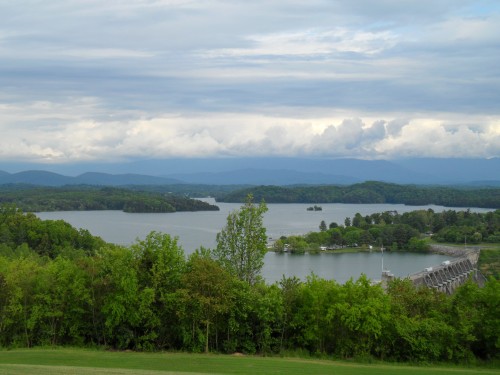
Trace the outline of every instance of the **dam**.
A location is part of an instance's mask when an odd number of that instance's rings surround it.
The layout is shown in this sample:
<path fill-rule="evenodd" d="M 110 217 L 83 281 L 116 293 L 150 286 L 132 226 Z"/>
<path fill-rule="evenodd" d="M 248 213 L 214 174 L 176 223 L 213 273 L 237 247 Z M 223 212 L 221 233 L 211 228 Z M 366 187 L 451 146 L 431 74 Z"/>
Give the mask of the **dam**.
<path fill-rule="evenodd" d="M 423 287 L 432 288 L 449 295 L 453 294 L 456 289 L 470 279 L 480 286 L 484 285 L 486 279 L 478 269 L 478 262 L 480 249 L 462 249 L 440 246 L 434 246 L 433 251 L 450 255 L 456 257 L 449 260 L 445 261 L 438 265 L 428 267 L 421 271 L 410 275 L 407 278 L 417 287 Z M 395 277 L 389 271 L 385 270 L 382 273 L 382 285 L 384 285 Z"/>

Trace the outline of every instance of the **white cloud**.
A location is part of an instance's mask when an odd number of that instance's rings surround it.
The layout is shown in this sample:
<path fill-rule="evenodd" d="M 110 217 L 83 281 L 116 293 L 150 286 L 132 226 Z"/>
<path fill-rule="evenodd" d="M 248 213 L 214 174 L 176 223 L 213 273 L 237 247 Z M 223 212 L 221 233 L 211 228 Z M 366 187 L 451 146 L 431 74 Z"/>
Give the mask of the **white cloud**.
<path fill-rule="evenodd" d="M 498 152 L 500 144 L 499 124 L 498 119 L 490 122 L 486 119 L 482 119 L 483 123 L 474 131 L 465 125 L 458 125 L 451 129 L 438 120 L 426 118 L 410 121 L 408 125 L 403 128 L 399 136 L 386 138 L 379 145 L 377 149 L 381 154 L 407 156 L 412 156 L 455 157 L 487 157 L 498 156 Z"/>
<path fill-rule="evenodd" d="M 249 42 L 247 48 L 240 48 L 218 49 L 206 51 L 203 55 L 207 57 L 231 57 L 271 55 L 284 57 L 289 56 L 323 55 L 335 53 L 346 53 L 350 52 L 371 55 L 392 47 L 396 44 L 397 36 L 388 31 L 374 32 L 353 30 L 341 27 L 323 30 L 319 29 L 312 29 L 299 31 L 264 34 L 251 35 L 244 38 Z"/>
<path fill-rule="evenodd" d="M 103 160 L 137 156 L 280 155 L 310 154 L 371 158 L 406 156 L 500 156 L 500 68 L 497 63 L 500 52 L 500 8 L 497 1 L 449 0 L 381 1 L 277 0 L 265 1 L 123 0 L 57 0 L 30 2 L 30 8 L 16 2 L 3 3 L 0 18 L 0 157 L 4 160 L 22 158 L 73 161 L 91 159 Z"/>
<path fill-rule="evenodd" d="M 98 102 L 91 98 L 67 102 L 65 108 L 49 102 L 36 102 L 29 105 L 29 115 L 25 114 L 25 107 L 2 105 L 0 117 L 0 130 L 3 136 L 0 142 L 0 159 L 19 158 L 25 160 L 46 160 L 58 162 L 74 162 L 82 160 L 117 160 L 126 157 L 201 157 L 219 155 L 233 156 L 280 155 L 316 155 L 336 157 L 389 158 L 400 156 L 424 156 L 451 157 L 457 155 L 457 150 L 461 150 L 460 156 L 475 157 L 488 157 L 497 156 L 500 149 L 500 118 L 470 117 L 467 126 L 452 114 L 440 114 L 445 121 L 440 118 L 417 118 L 405 120 L 387 117 L 382 119 L 344 119 L 323 113 L 323 116 L 279 116 L 236 113 L 168 113 L 148 118 L 139 112 L 133 113 L 126 119 L 103 116 Z"/>

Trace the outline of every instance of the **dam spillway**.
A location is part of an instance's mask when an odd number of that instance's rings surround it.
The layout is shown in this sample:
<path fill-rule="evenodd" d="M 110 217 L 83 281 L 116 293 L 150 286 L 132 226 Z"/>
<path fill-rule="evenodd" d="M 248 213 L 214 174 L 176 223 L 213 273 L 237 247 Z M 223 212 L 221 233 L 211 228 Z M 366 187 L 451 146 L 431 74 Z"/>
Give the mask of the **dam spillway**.
<path fill-rule="evenodd" d="M 477 267 L 480 249 L 464 250 L 459 250 L 455 249 L 451 255 L 460 255 L 456 258 L 443 262 L 438 265 L 426 268 L 422 271 L 412 274 L 407 277 L 417 287 L 423 287 L 432 288 L 449 295 L 453 294 L 457 288 L 469 280 L 472 280 L 480 286 L 483 286 L 486 280 Z M 383 285 L 395 277 L 388 271 L 382 272 Z"/>

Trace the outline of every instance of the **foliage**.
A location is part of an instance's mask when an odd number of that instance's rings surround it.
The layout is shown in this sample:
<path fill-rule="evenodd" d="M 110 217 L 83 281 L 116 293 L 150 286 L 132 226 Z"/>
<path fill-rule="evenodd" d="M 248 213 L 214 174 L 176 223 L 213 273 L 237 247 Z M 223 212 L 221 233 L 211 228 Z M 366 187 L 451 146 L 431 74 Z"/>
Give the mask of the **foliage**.
<path fill-rule="evenodd" d="M 473 207 L 500 208 L 500 188 L 494 188 L 472 189 L 447 187 L 404 185 L 372 181 L 346 186 L 294 186 L 290 187 L 272 186 L 266 186 L 250 187 L 230 192 L 219 198 L 220 201 L 229 202 L 243 202 L 247 195 L 252 194 L 257 200 L 264 200 L 269 203 L 309 203 L 313 202 L 322 203 L 399 203 L 409 205 L 425 205 L 432 204 L 457 207 Z"/>
<path fill-rule="evenodd" d="M 63 187 L 58 188 L 54 187 L 18 186 L 4 185 L 0 187 L 0 204 L 14 204 L 25 211 L 35 212 L 46 211 L 113 210 L 122 210 L 126 212 L 159 213 L 182 211 L 201 211 L 218 210 L 218 207 L 202 201 L 168 193 L 162 193 L 134 190 L 122 188 L 81 186 Z"/>
<path fill-rule="evenodd" d="M 274 355 L 299 351 L 314 356 L 332 356 L 338 358 L 371 358 L 394 361 L 470 363 L 479 360 L 498 361 L 500 350 L 500 281 L 490 278 L 482 289 L 472 283 L 463 284 L 451 297 L 429 288 L 416 288 L 410 281 L 397 279 L 390 283 L 386 291 L 363 276 L 343 284 L 311 275 L 305 282 L 295 278 L 284 278 L 278 283 L 270 285 L 258 280 L 261 252 L 245 252 L 245 240 L 238 244 L 239 254 L 255 258 L 250 267 L 239 267 L 231 259 L 218 256 L 226 253 L 201 249 L 187 259 L 176 238 L 155 231 L 127 248 L 88 238 L 81 243 L 71 236 L 74 232 L 61 223 L 46 225 L 32 215 L 7 207 L 0 215 L 0 224 L 7 228 L 0 251 L 0 348 L 44 346 L 48 345 L 87 346 L 148 351 L 166 350 Z M 411 215 L 382 214 L 376 217 L 366 217 L 355 220 L 357 226 L 332 228 L 309 236 L 311 241 L 319 241 L 331 231 L 337 231 L 347 239 L 376 225 L 394 226 L 392 233 L 404 232 L 408 222 L 417 220 Z M 259 243 L 265 235 L 261 220 L 266 205 L 254 206 L 250 197 L 247 204 L 227 219 L 233 235 L 249 236 Z M 39 241 L 29 242 L 37 233 L 52 240 L 55 248 L 62 243 L 64 251 L 37 248 Z M 460 226 L 461 216 L 471 225 L 480 217 L 448 212 L 442 218 Z M 429 212 L 414 214 L 429 226 L 436 217 Z M 91 245 L 89 249 L 75 246 L 82 243 Z"/>
<path fill-rule="evenodd" d="M 497 279 L 500 279 L 500 248 L 489 248 L 487 249 L 481 249 L 480 255 L 479 257 L 478 266 L 481 272 L 487 277 L 491 276 Z"/>
<path fill-rule="evenodd" d="M 324 246 L 334 250 L 339 248 L 350 247 L 384 246 L 392 250 L 401 251 L 428 252 L 430 238 L 437 242 L 478 244 L 482 242 L 490 243 L 500 240 L 500 210 L 483 213 L 474 213 L 469 210 L 463 211 L 446 210 L 439 213 L 429 210 L 418 210 L 401 214 L 394 211 L 390 211 L 363 216 L 357 212 L 352 219 L 347 217 L 343 226 L 331 223 L 328 228 L 320 222 L 320 232 L 312 232 L 302 236 L 292 236 L 281 238 L 275 249 L 282 252 L 285 248 L 293 252 L 317 251 L 320 246 Z M 494 257 L 498 257 L 498 252 L 491 252 L 485 257 L 481 264 L 487 263 L 491 265 L 495 262 Z M 494 265 L 490 273 L 496 276 L 495 270 Z"/>
<path fill-rule="evenodd" d="M 212 335 L 210 330 L 211 326 L 215 326 L 214 332 L 218 329 L 218 324 L 230 310 L 233 306 L 233 300 L 232 296 L 233 282 L 232 276 L 215 261 L 205 254 L 196 251 L 190 258 L 188 263 L 186 272 L 182 275 L 182 288 L 178 289 L 179 299 L 183 306 L 181 313 L 180 313 L 188 326 L 192 327 L 191 335 L 186 335 L 184 344 L 193 351 L 201 351 L 200 344 L 204 343 L 204 352 L 209 353 L 209 342 Z M 215 346 L 217 350 L 217 340 L 215 339 Z M 205 326 L 202 330 L 200 325 Z"/>
<path fill-rule="evenodd" d="M 256 282 L 263 264 L 263 259 L 267 251 L 267 241 L 266 230 L 263 225 L 263 215 L 268 209 L 263 201 L 257 206 L 253 204 L 253 197 L 249 195 L 244 206 L 240 209 L 229 214 L 227 220 L 226 227 L 221 230 L 216 236 L 217 246 L 213 253 L 215 258 L 227 269 L 238 278 L 251 284 Z"/>
<path fill-rule="evenodd" d="M 3 246 L 3 251 L 0 247 L 0 254 L 9 255 L 11 249 L 15 249 L 25 244 L 32 250 L 39 254 L 48 256 L 54 258 L 70 249 L 74 254 L 74 248 L 89 254 L 104 245 L 104 241 L 98 237 L 93 236 L 86 230 L 82 229 L 78 230 L 74 228 L 69 224 L 61 220 L 42 220 L 32 213 L 24 213 L 13 206 L 0 206 L 0 242 Z"/>

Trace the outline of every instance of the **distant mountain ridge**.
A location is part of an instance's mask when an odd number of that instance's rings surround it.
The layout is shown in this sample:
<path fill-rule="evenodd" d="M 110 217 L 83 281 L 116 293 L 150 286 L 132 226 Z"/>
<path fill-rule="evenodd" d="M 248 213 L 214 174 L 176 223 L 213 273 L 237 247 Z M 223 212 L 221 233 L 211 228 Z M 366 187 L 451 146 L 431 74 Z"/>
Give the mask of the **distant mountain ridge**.
<path fill-rule="evenodd" d="M 222 172 L 179 173 L 168 176 L 189 183 L 202 184 L 225 185 L 243 184 L 244 185 L 282 185 L 305 184 L 336 184 L 347 185 L 363 181 L 354 177 L 314 172 L 304 172 L 280 169 L 273 170 L 248 168 L 250 169 L 245 169 Z"/>
<path fill-rule="evenodd" d="M 439 159 L 433 158 L 415 159 L 381 160 L 308 158 L 291 157 L 260 158 L 241 158 L 169 159 L 139 160 L 123 163 L 107 163 L 60 165 L 25 165 L 39 170 L 27 170 L 16 173 L 10 173 L 0 170 L 0 184 L 11 183 L 22 183 L 51 186 L 82 184 L 115 186 L 132 185 L 166 185 L 183 183 L 213 185 L 283 185 L 316 184 L 347 185 L 367 181 L 380 181 L 400 184 L 500 186 L 500 158 L 484 159 Z M 15 165 L 17 170 L 21 165 L 0 163 L 0 168 L 11 169 Z M 84 168 L 87 169 L 74 178 L 66 175 L 73 175 Z M 45 167 L 51 171 L 47 171 L 40 167 Z"/>
<path fill-rule="evenodd" d="M 46 186 L 83 185 L 121 186 L 128 185 L 158 185 L 177 184 L 182 182 L 171 178 L 133 174 L 120 174 L 116 175 L 104 173 L 88 172 L 75 177 L 67 176 L 48 171 L 32 170 L 11 174 L 0 170 L 0 184 L 28 184 Z"/>

